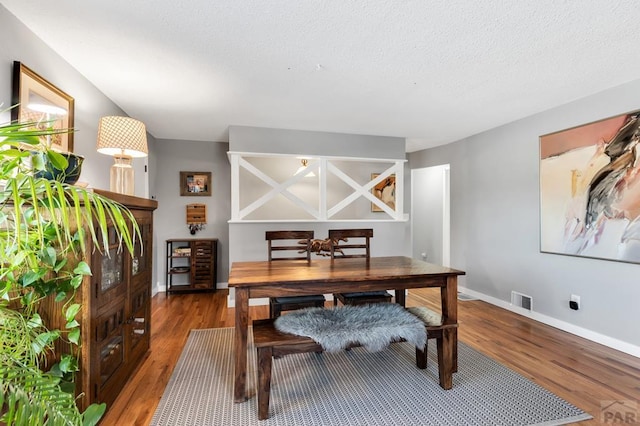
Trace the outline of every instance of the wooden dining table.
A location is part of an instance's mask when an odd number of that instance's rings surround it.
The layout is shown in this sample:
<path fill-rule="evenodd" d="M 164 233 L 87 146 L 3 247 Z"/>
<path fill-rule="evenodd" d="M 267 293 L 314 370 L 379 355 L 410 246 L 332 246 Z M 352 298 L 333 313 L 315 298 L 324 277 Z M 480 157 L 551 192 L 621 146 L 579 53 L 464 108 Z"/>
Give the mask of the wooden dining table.
<path fill-rule="evenodd" d="M 395 302 L 405 306 L 405 290 L 413 288 L 439 287 L 441 292 L 442 314 L 451 321 L 457 322 L 457 277 L 466 273 L 462 271 L 402 256 L 335 259 L 325 258 L 321 259 L 282 261 L 273 262 L 263 261 L 233 262 L 228 279 L 229 287 L 235 289 L 235 329 L 234 346 L 235 354 L 234 387 L 234 402 L 242 402 L 248 400 L 247 385 L 247 375 L 249 315 L 249 298 L 260 298 L 384 290 L 395 290 Z M 454 371 L 457 371 L 457 332 L 454 333 Z"/>

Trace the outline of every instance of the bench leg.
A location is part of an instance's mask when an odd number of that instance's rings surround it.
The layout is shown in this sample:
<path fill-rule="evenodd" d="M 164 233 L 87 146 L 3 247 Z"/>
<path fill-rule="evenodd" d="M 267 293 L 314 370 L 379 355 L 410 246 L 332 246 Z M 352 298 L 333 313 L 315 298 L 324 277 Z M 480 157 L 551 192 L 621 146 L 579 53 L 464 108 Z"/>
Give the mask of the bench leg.
<path fill-rule="evenodd" d="M 454 344 L 455 340 L 453 334 L 456 329 L 445 329 L 440 337 L 437 338 L 437 354 L 438 358 L 439 380 L 440 385 L 443 389 L 447 390 L 452 388 L 452 374 L 454 370 Z"/>
<path fill-rule="evenodd" d="M 427 368 L 428 348 L 428 339 L 427 339 L 423 348 L 424 349 L 418 349 L 420 348 L 416 347 L 416 364 L 417 368 L 421 369 L 425 369 Z"/>
<path fill-rule="evenodd" d="M 262 347 L 257 349 L 257 354 L 258 358 L 257 362 L 258 366 L 258 390 L 257 394 L 258 410 L 258 416 L 259 420 L 263 420 L 268 419 L 269 415 L 270 384 L 271 380 L 272 364 L 272 347 Z"/>
<path fill-rule="evenodd" d="M 282 307 L 280 304 L 276 303 L 271 304 L 270 302 L 270 310 L 269 314 L 271 319 L 275 319 L 279 317 L 280 316 L 282 311 Z"/>

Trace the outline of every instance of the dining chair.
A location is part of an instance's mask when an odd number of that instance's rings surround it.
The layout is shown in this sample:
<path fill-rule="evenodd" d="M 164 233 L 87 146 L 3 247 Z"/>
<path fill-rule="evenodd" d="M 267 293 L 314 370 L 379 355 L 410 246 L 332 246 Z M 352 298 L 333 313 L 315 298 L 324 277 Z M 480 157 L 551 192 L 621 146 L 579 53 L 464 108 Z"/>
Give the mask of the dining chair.
<path fill-rule="evenodd" d="M 310 263 L 311 257 L 310 247 L 311 241 L 314 237 L 314 231 L 266 231 L 265 235 L 268 245 L 268 261 L 297 260 L 303 260 Z M 281 312 L 300 309 L 310 307 L 324 307 L 325 299 L 324 295 L 308 295 L 304 296 L 294 296 L 272 297 L 269 300 L 269 306 L 270 318 L 276 318 L 280 316 Z"/>
<path fill-rule="evenodd" d="M 335 229 L 329 231 L 328 237 L 331 242 L 331 259 L 352 258 L 370 258 L 370 240 L 373 236 L 373 229 Z M 334 293 L 334 306 L 337 306 L 339 300 L 344 305 L 360 305 L 370 303 L 390 302 L 392 297 L 386 290 L 377 291 L 342 293 Z"/>

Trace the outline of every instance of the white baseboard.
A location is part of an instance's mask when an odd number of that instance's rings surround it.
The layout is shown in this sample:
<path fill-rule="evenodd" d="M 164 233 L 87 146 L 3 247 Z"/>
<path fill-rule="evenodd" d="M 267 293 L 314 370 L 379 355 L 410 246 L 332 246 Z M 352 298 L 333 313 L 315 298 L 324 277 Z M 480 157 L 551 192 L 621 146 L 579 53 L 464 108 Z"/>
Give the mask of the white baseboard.
<path fill-rule="evenodd" d="M 586 339 L 603 345 L 640 358 L 640 347 L 581 327 L 532 311 L 527 310 L 513 305 L 509 302 L 486 295 L 463 287 L 459 287 L 460 292 L 477 298 L 491 304 L 551 326 Z"/>

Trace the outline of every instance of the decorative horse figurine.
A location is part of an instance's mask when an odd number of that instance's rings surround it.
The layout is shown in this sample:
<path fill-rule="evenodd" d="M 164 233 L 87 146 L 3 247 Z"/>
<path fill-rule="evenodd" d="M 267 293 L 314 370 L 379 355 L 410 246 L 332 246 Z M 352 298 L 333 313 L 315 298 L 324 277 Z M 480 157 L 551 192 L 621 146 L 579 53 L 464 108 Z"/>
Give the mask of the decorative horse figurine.
<path fill-rule="evenodd" d="M 340 253 L 344 255 L 343 251 L 338 247 L 339 241 L 348 241 L 344 238 L 339 239 L 335 238 L 333 240 L 328 238 L 323 240 L 319 239 L 315 239 L 311 240 L 310 249 L 311 252 L 321 256 L 331 256 L 331 246 L 334 245 L 334 251 Z M 305 239 L 298 242 L 300 244 L 304 244 L 306 243 Z M 304 251 L 300 251 L 301 254 Z"/>

